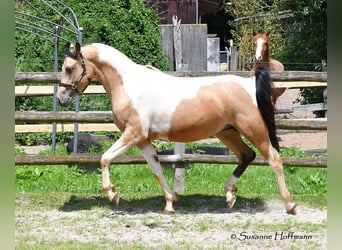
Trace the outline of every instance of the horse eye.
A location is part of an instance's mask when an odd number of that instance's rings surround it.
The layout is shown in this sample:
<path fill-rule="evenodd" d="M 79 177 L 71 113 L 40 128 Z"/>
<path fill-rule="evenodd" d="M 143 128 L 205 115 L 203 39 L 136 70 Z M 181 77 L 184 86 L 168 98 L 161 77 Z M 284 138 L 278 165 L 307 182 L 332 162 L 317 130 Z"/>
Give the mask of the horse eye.
<path fill-rule="evenodd" d="M 65 71 L 69 74 L 71 74 L 73 70 L 73 68 L 71 67 L 66 67 Z"/>

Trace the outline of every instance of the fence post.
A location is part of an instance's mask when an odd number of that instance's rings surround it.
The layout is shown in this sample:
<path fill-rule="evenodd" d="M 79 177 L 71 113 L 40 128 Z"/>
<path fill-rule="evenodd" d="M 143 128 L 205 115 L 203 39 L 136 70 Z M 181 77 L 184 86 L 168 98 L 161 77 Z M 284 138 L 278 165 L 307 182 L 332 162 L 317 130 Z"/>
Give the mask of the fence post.
<path fill-rule="evenodd" d="M 176 71 L 181 71 L 183 68 L 184 67 L 183 62 L 182 50 L 181 41 L 181 19 L 178 20 L 178 17 L 175 15 L 174 14 L 172 18 L 173 24 L 173 37 L 174 49 L 175 59 Z"/>
<path fill-rule="evenodd" d="M 180 27 L 181 23 L 181 19 L 178 20 L 178 17 L 174 14 L 172 18 L 173 22 L 173 35 L 174 47 L 176 71 L 183 71 L 184 69 L 183 58 L 182 54 L 181 41 L 181 31 Z M 184 191 L 184 183 L 185 167 L 184 163 L 176 163 L 174 166 L 174 184 L 173 188 L 174 192 L 179 193 Z M 174 148 L 174 154 L 180 154 L 185 153 L 185 143 L 177 143 L 176 141 Z"/>
<path fill-rule="evenodd" d="M 184 186 L 185 180 L 184 182 L 185 174 L 185 164 L 183 163 L 175 163 L 174 168 L 174 176 L 173 189 L 175 193 L 180 193 L 184 192 Z M 174 154 L 180 154 L 185 153 L 185 143 L 175 143 Z"/>
<path fill-rule="evenodd" d="M 238 69 L 238 54 L 237 47 L 235 46 L 232 47 L 231 47 L 230 68 L 229 66 L 231 72 L 232 71 L 237 71 Z"/>

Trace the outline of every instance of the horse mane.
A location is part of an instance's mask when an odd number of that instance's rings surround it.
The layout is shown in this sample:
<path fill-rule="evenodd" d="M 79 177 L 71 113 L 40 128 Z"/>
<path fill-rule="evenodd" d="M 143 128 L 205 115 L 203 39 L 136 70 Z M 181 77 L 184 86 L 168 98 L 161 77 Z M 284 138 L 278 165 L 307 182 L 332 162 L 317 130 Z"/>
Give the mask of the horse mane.
<path fill-rule="evenodd" d="M 279 152 L 280 150 L 279 143 L 278 139 L 276 135 L 276 128 L 274 114 L 274 106 L 271 99 L 273 92 L 273 84 L 267 68 L 262 67 L 258 67 L 255 71 L 256 83 L 256 98 L 258 106 L 264 121 L 268 129 L 269 134 L 269 138 L 273 147 Z"/>

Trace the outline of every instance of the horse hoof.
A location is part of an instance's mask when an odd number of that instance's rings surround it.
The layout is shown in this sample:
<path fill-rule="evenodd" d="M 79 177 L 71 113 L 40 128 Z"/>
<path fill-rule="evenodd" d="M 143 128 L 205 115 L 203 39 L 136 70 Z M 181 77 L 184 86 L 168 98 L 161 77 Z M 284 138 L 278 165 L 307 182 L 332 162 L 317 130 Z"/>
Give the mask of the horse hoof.
<path fill-rule="evenodd" d="M 118 206 L 120 201 L 120 198 L 118 193 L 115 193 L 113 197 L 110 201 L 113 205 Z"/>
<path fill-rule="evenodd" d="M 232 196 L 228 202 L 227 200 L 227 205 L 229 209 L 232 209 L 234 207 L 236 200 L 236 196 Z"/>
<path fill-rule="evenodd" d="M 170 210 L 164 209 L 163 214 L 167 215 L 171 215 L 175 214 L 175 210 Z"/>
<path fill-rule="evenodd" d="M 292 208 L 289 210 L 287 210 L 288 215 L 289 214 L 296 215 L 297 213 L 297 206 L 295 203 Z"/>

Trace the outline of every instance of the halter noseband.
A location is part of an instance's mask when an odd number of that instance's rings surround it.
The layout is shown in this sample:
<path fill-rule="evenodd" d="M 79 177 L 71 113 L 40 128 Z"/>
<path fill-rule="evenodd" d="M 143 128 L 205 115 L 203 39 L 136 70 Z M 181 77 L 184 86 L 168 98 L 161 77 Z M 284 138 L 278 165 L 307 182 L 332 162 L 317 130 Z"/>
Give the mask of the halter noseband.
<path fill-rule="evenodd" d="M 85 61 L 81 52 L 79 52 L 79 53 L 81 60 L 82 67 L 83 71 L 79 78 L 74 82 L 70 83 L 72 84 L 64 83 L 60 82 L 59 85 L 59 87 L 63 87 L 70 88 L 78 94 L 82 94 L 88 86 L 91 81 L 91 79 L 88 75 L 87 77 L 88 81 L 88 85 L 81 91 L 78 90 L 78 83 L 82 80 L 85 75 L 87 75 L 85 63 Z M 77 60 L 77 58 L 73 55 L 69 53 L 65 56 L 68 56 L 72 58 Z"/>

